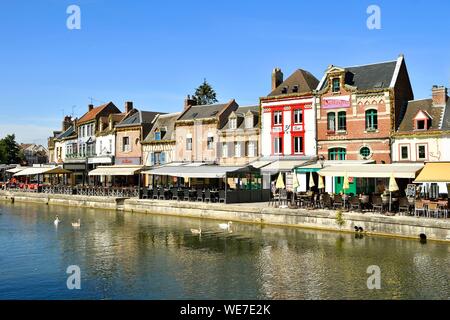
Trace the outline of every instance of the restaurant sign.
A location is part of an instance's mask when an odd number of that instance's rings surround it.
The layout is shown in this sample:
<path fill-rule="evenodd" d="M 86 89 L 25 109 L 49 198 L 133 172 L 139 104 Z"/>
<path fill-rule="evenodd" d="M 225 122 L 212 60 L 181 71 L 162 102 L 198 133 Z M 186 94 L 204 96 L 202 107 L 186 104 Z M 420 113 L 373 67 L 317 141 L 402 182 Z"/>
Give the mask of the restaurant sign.
<path fill-rule="evenodd" d="M 346 95 L 348 96 L 325 97 L 322 98 L 322 108 L 326 109 L 343 108 L 348 108 L 351 106 L 350 95 Z"/>
<path fill-rule="evenodd" d="M 115 164 L 118 165 L 140 165 L 141 163 L 141 158 L 139 157 L 124 157 L 120 158 L 116 158 Z"/>

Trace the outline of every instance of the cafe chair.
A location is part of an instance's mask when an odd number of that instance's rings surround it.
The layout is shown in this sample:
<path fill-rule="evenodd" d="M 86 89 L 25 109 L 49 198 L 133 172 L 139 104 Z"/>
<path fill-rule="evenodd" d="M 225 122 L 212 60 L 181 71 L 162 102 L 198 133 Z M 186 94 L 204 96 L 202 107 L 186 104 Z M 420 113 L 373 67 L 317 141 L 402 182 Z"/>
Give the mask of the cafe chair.
<path fill-rule="evenodd" d="M 225 195 L 225 191 L 223 190 L 219 190 L 219 203 L 223 202 L 224 203 L 226 202 Z"/>
<path fill-rule="evenodd" d="M 415 211 L 414 209 L 415 215 L 416 217 L 420 216 L 420 213 L 423 213 L 425 216 L 426 210 L 424 204 L 422 201 L 419 200 L 415 202 Z"/>
<path fill-rule="evenodd" d="M 179 200 L 178 195 L 178 190 L 175 188 L 171 188 L 170 193 L 171 191 L 172 199 L 173 200 Z"/>
<path fill-rule="evenodd" d="M 372 203 L 372 207 L 374 212 L 377 211 L 381 213 L 383 210 L 383 202 L 381 196 L 373 196 Z"/>
<path fill-rule="evenodd" d="M 190 200 L 190 196 L 189 189 L 185 189 L 183 192 L 183 199 L 184 201 L 188 201 Z"/>
<path fill-rule="evenodd" d="M 203 193 L 201 189 L 197 189 L 196 195 L 197 193 L 197 199 L 195 200 L 199 201 L 202 201 L 203 203 Z"/>

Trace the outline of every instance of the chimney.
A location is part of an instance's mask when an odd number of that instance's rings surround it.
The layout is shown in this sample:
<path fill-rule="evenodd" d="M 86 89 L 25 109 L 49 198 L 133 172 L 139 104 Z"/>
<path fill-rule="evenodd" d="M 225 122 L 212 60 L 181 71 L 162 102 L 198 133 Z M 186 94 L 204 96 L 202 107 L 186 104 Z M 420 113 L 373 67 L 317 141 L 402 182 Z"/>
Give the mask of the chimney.
<path fill-rule="evenodd" d="M 189 96 L 188 94 L 186 98 L 184 101 L 184 110 L 188 109 L 189 107 L 194 106 L 197 104 L 195 99 L 191 98 L 190 94 Z"/>
<path fill-rule="evenodd" d="M 73 123 L 71 116 L 65 116 L 63 121 L 62 124 L 62 131 L 65 132 Z"/>
<path fill-rule="evenodd" d="M 272 91 L 276 89 L 277 87 L 283 83 L 283 74 L 280 68 L 274 68 L 272 74 Z"/>
<path fill-rule="evenodd" d="M 88 112 L 92 110 L 93 110 L 94 106 L 93 104 L 89 104 L 88 107 Z"/>
<path fill-rule="evenodd" d="M 440 86 L 434 85 L 432 89 L 432 96 L 433 106 L 442 107 L 446 105 L 448 98 L 447 92 L 447 88 L 443 86 Z"/>
<path fill-rule="evenodd" d="M 125 104 L 125 113 L 129 114 L 128 113 L 133 109 L 133 102 L 129 101 L 128 100 Z"/>

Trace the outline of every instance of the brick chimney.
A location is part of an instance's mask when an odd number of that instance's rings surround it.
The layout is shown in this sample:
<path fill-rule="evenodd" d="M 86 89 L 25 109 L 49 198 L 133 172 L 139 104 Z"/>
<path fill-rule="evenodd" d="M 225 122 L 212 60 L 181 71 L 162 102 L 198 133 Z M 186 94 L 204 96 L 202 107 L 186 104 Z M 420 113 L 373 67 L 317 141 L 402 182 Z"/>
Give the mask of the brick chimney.
<path fill-rule="evenodd" d="M 129 101 L 125 102 L 125 113 L 129 114 L 128 113 L 133 109 L 133 102 Z"/>
<path fill-rule="evenodd" d="M 73 123 L 71 116 L 65 116 L 62 123 L 62 131 L 65 132 Z"/>
<path fill-rule="evenodd" d="M 274 68 L 272 72 L 272 91 L 276 89 L 277 87 L 283 83 L 283 74 L 280 68 Z"/>
<path fill-rule="evenodd" d="M 433 106 L 441 106 L 441 107 L 446 105 L 448 98 L 447 92 L 447 88 L 443 86 L 440 86 L 434 85 L 432 89 L 432 96 Z"/>
<path fill-rule="evenodd" d="M 191 98 L 190 94 L 189 96 L 188 94 L 184 101 L 184 110 L 186 110 L 188 108 L 192 106 L 195 106 L 197 104 L 195 99 Z"/>
<path fill-rule="evenodd" d="M 88 107 L 88 112 L 92 110 L 93 110 L 94 106 L 93 104 L 89 104 Z"/>

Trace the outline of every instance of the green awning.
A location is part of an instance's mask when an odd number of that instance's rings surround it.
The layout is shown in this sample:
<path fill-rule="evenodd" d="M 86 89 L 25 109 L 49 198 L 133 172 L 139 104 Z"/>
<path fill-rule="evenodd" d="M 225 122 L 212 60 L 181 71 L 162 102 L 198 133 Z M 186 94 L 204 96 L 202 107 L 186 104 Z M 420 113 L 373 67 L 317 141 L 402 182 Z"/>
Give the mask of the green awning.
<path fill-rule="evenodd" d="M 307 168 L 297 167 L 299 168 L 295 168 L 295 172 L 298 173 L 308 173 L 317 172 L 321 170 L 320 168 Z"/>

